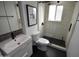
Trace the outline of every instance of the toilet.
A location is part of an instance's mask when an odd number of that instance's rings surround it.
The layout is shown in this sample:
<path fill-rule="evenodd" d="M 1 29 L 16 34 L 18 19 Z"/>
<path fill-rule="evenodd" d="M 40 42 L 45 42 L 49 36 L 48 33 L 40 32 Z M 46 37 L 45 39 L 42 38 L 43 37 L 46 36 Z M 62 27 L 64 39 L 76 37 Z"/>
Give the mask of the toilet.
<path fill-rule="evenodd" d="M 32 37 L 33 41 L 33 45 L 36 45 L 38 49 L 42 50 L 43 51 L 47 51 L 47 46 L 49 43 L 50 42 L 46 39 L 40 37 L 40 32 L 39 31 L 35 33 L 33 33 Z"/>

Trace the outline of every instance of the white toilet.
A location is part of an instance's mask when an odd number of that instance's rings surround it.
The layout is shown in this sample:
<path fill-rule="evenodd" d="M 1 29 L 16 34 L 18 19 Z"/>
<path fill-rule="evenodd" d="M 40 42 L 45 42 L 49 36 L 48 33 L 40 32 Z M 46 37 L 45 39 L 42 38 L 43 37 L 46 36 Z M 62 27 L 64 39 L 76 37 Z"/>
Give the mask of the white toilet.
<path fill-rule="evenodd" d="M 39 49 L 43 51 L 47 51 L 47 46 L 49 43 L 50 42 L 46 39 L 42 38 L 40 38 L 40 32 L 37 32 L 33 34 L 32 37 L 33 41 L 33 45 L 36 45 L 38 48 Z"/>

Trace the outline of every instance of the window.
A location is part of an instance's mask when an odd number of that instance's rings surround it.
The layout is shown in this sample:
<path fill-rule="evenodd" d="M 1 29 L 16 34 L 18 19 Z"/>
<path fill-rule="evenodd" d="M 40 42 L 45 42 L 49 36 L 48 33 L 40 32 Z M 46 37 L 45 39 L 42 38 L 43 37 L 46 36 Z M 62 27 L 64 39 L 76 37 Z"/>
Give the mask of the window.
<path fill-rule="evenodd" d="M 62 14 L 63 10 L 63 6 L 61 5 L 51 5 L 50 4 L 49 9 L 48 21 L 61 21 Z"/>

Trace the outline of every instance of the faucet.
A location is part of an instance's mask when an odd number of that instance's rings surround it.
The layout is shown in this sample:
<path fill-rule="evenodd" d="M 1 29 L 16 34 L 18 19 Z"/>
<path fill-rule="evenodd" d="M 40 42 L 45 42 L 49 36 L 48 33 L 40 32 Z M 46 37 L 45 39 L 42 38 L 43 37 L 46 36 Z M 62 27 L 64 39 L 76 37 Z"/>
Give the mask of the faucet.
<path fill-rule="evenodd" d="M 13 32 L 11 32 L 11 33 L 12 40 L 13 38 L 15 42 L 16 40 Z"/>

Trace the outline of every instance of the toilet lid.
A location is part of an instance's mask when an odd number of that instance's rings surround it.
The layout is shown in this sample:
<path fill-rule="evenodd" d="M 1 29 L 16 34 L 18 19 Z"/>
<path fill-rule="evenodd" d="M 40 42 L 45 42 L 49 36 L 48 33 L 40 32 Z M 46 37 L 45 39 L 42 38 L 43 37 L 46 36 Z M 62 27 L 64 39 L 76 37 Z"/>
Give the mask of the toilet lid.
<path fill-rule="evenodd" d="M 38 43 L 47 44 L 50 42 L 46 39 L 42 38 L 38 39 L 40 40 L 37 40 Z"/>

